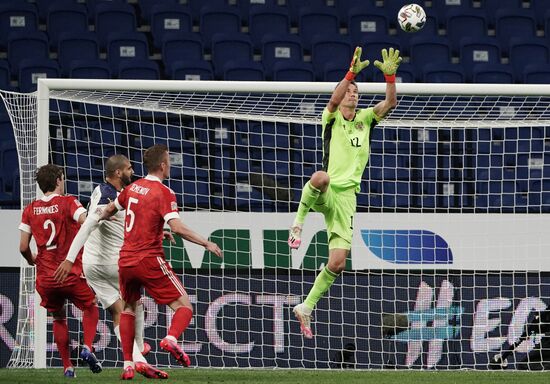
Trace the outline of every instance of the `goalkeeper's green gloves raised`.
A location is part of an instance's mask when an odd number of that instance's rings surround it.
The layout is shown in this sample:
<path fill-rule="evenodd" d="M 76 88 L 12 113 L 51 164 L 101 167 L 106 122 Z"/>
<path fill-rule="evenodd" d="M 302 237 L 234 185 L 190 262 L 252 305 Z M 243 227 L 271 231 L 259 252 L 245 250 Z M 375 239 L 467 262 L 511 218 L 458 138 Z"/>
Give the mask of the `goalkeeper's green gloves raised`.
<path fill-rule="evenodd" d="M 356 47 L 351 61 L 349 70 L 345 76 L 348 81 L 353 81 L 359 72 L 365 68 L 370 64 L 370 60 L 361 61 L 361 57 L 362 49 L 361 47 Z"/>
<path fill-rule="evenodd" d="M 382 62 L 376 60 L 374 63 L 375 66 L 383 72 L 387 83 L 395 83 L 395 75 L 397 70 L 403 58 L 398 55 L 400 54 L 399 50 L 394 50 L 394 48 L 389 48 L 389 52 L 385 49 L 382 50 Z"/>

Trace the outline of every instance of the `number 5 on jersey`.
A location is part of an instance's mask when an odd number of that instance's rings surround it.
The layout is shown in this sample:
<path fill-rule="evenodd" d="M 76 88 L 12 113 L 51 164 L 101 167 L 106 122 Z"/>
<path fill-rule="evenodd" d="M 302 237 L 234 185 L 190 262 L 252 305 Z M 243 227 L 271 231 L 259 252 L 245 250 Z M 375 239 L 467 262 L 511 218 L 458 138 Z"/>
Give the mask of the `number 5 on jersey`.
<path fill-rule="evenodd" d="M 126 216 L 129 217 L 129 223 L 127 219 L 126 223 L 126 227 L 125 228 L 126 232 L 130 232 L 132 230 L 135 220 L 135 214 L 131 207 L 132 204 L 136 204 L 138 203 L 138 199 L 133 197 L 129 197 L 127 206 L 126 211 Z"/>

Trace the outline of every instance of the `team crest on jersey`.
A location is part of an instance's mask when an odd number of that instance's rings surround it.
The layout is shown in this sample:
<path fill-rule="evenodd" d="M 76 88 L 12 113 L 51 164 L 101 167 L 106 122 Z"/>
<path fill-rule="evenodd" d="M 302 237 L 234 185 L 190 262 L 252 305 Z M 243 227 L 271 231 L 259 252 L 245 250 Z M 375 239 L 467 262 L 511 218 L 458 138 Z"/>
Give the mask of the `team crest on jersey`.
<path fill-rule="evenodd" d="M 362 131 L 364 128 L 364 126 L 362 122 L 358 122 L 355 124 L 355 128 L 360 131 Z"/>
<path fill-rule="evenodd" d="M 173 211 L 177 210 L 177 202 L 171 202 L 171 208 Z"/>

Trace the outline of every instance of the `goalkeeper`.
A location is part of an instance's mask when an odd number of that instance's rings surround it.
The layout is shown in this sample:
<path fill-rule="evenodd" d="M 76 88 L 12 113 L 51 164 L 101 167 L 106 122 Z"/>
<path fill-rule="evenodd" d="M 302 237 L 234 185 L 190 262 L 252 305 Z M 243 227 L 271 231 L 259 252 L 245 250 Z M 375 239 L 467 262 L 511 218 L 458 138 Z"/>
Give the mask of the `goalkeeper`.
<path fill-rule="evenodd" d="M 395 74 L 402 59 L 399 55 L 399 51 L 392 48 L 382 50 L 382 62 L 375 60 L 374 65 L 383 72 L 386 80 L 386 90 L 385 99 L 372 107 L 364 109 L 357 109 L 359 94 L 354 78 L 369 64 L 369 60 L 361 61 L 362 48 L 356 47 L 349 70 L 342 81 L 336 87 L 322 115 L 323 137 L 323 151 L 322 170 L 315 172 L 304 186 L 299 207 L 293 224 L 290 230 L 288 242 L 290 248 L 297 249 L 301 243 L 301 234 L 306 215 L 312 209 L 323 214 L 327 228 L 329 256 L 327 265 L 318 275 L 305 301 L 295 306 L 293 311 L 300 324 L 303 337 L 311 339 L 313 335 L 310 325 L 312 311 L 320 299 L 327 291 L 345 267 L 347 257 L 351 248 L 354 215 L 356 211 L 356 195 L 360 189 L 361 178 L 368 161 L 371 129 L 397 105 Z"/>

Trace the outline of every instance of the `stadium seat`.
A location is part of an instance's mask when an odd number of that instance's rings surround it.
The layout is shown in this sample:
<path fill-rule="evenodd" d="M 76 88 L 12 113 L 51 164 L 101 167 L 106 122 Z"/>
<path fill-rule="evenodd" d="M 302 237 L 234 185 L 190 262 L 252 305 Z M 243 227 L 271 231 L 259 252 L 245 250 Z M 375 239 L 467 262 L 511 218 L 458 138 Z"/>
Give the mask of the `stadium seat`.
<path fill-rule="evenodd" d="M 107 79 L 111 78 L 111 71 L 108 63 L 103 60 L 98 59 L 94 60 L 89 59 L 87 60 L 73 60 L 70 62 L 69 69 L 68 73 L 70 78 L 74 78 L 95 79 Z"/>
<path fill-rule="evenodd" d="M 9 65 L 7 61 L 5 60 L 0 60 L 0 89 L 3 90 L 12 90 L 11 84 L 10 83 L 10 79 L 11 77 Z M 0 116 L 4 116 L 3 115 L 3 111 L 4 112 L 2 107 L 2 113 L 0 111 Z M 1 117 L 0 118 L 1 121 Z"/>
<path fill-rule="evenodd" d="M 201 60 L 193 60 L 191 61 L 187 60 L 185 61 L 176 61 L 172 63 L 171 68 L 171 79 L 178 80 L 213 80 L 214 76 L 211 63 L 207 61 Z"/>
<path fill-rule="evenodd" d="M 158 5 L 161 6 L 168 6 L 180 4 L 178 0 L 138 0 L 137 2 L 139 6 L 139 17 L 142 24 L 147 24 L 151 25 L 151 12 L 153 7 Z"/>
<path fill-rule="evenodd" d="M 359 44 L 363 48 L 362 53 L 363 58 L 369 58 L 373 66 L 374 60 L 382 60 L 382 50 L 392 48 L 400 50 L 401 49 L 400 40 L 396 37 L 384 35 L 377 35 L 368 36 L 363 40 L 360 41 Z"/>
<path fill-rule="evenodd" d="M 439 27 L 443 27 L 448 26 L 448 16 L 451 15 L 465 14 L 465 15 L 469 14 L 472 9 L 472 0 L 454 0 L 450 1 L 431 1 L 431 7 L 424 7 L 427 14 L 432 14 L 438 19 L 441 24 Z"/>
<path fill-rule="evenodd" d="M 192 16 L 188 9 L 178 4 L 168 4 L 162 3 L 152 7 L 151 12 L 151 32 L 155 48 L 161 48 L 164 35 L 176 32 L 192 32 Z"/>
<path fill-rule="evenodd" d="M 56 61 L 48 59 L 25 59 L 20 63 L 19 70 L 19 90 L 22 92 L 32 92 L 36 90 L 38 78 L 55 78 L 60 77 L 60 72 L 59 67 Z"/>
<path fill-rule="evenodd" d="M 147 39 L 143 33 L 133 32 L 126 33 L 122 32 L 123 33 L 110 33 L 107 45 L 107 59 L 111 68 L 111 73 L 117 73 L 119 65 L 122 61 L 138 59 L 148 59 L 149 51 Z"/>
<path fill-rule="evenodd" d="M 201 8 L 200 17 L 200 32 L 203 39 L 204 46 L 209 50 L 211 47 L 212 37 L 216 34 L 232 34 L 241 32 L 241 16 L 236 7 L 214 7 L 210 5 Z"/>
<path fill-rule="evenodd" d="M 448 37 L 450 41 L 452 50 L 456 54 L 458 54 L 461 40 L 467 37 L 482 39 L 486 37 L 488 32 L 486 20 L 483 14 L 478 11 L 466 11 L 462 9 L 452 9 L 447 15 L 446 28 Z"/>
<path fill-rule="evenodd" d="M 523 77 L 522 82 L 526 84 L 550 84 L 550 66 L 547 64 L 534 64 L 532 65 L 526 65 L 523 71 Z"/>
<path fill-rule="evenodd" d="M 54 4 L 55 3 L 60 3 L 66 1 L 64 0 L 36 0 L 35 3 L 38 14 L 39 19 L 38 20 L 39 23 L 44 23 L 44 25 L 47 21 L 47 17 L 49 10 L 50 6 Z M 67 2 L 76 3 L 77 3 L 77 0 L 66 0 Z"/>
<path fill-rule="evenodd" d="M 284 7 L 274 6 L 272 7 L 255 7 L 251 9 L 249 17 L 249 32 L 254 48 L 258 50 L 261 48 L 262 40 L 265 36 L 270 34 L 275 35 L 287 35 L 290 31 L 290 19 Z"/>
<path fill-rule="evenodd" d="M 496 17 L 497 11 L 503 9 L 507 9 L 521 11 L 522 9 L 522 0 L 484 0 L 480 2 L 481 8 L 485 13 L 488 20 L 489 28 L 494 28 L 496 24 Z"/>
<path fill-rule="evenodd" d="M 329 62 L 322 66 L 323 70 L 321 80 L 331 82 L 338 82 L 342 80 L 346 74 L 350 66 L 341 64 L 338 60 L 337 62 Z M 372 81 L 372 68 L 368 65 L 355 79 L 360 82 L 368 81 Z"/>
<path fill-rule="evenodd" d="M 170 32 L 163 37 L 162 48 L 162 57 L 166 75 L 170 75 L 171 71 L 172 63 L 176 61 L 187 60 L 203 60 L 203 47 L 202 40 L 198 34 L 192 33 Z"/>
<path fill-rule="evenodd" d="M 426 37 L 435 37 L 439 36 L 438 27 L 438 22 L 435 16 L 427 15 L 426 22 L 424 26 L 420 31 L 413 33 L 409 33 L 402 30 L 398 27 L 396 36 L 400 41 L 401 53 L 405 56 L 410 56 L 410 49 L 411 39 L 413 42 L 415 38 Z"/>
<path fill-rule="evenodd" d="M 348 18 L 350 10 L 354 9 L 359 7 L 368 12 L 375 12 L 380 9 L 376 7 L 376 0 L 340 0 L 333 2 L 340 21 L 341 23 L 348 23 Z M 351 25 L 347 24 L 348 29 L 349 31 Z"/>
<path fill-rule="evenodd" d="M 76 33 L 69 32 L 60 35 L 58 45 L 58 61 L 61 68 L 62 74 L 67 75 L 72 61 L 75 60 L 95 60 L 99 59 L 99 45 L 95 33 L 88 32 Z"/>
<path fill-rule="evenodd" d="M 107 47 L 110 34 L 117 33 L 131 33 L 136 31 L 136 20 L 134 8 L 128 4 L 124 3 L 112 2 L 107 1 L 98 3 L 95 9 L 95 29 L 101 49 Z"/>
<path fill-rule="evenodd" d="M 335 14 L 335 9 L 332 7 L 327 7 L 327 3 L 326 0 L 309 0 L 306 2 L 302 0 L 285 0 L 288 13 L 290 17 L 291 22 L 293 26 L 299 26 L 300 22 L 300 16 L 302 11 L 306 8 L 313 10 L 318 10 Z"/>
<path fill-rule="evenodd" d="M 311 44 L 311 60 L 314 70 L 317 79 L 322 79 L 325 69 L 325 67 L 329 62 L 342 68 L 348 68 L 353 52 L 352 47 L 348 39 L 339 35 L 317 35 L 313 37 Z"/>
<path fill-rule="evenodd" d="M 535 64 L 544 64 L 549 65 L 550 56 L 546 41 L 547 40 L 541 38 L 535 39 L 512 38 L 511 41 L 509 51 L 510 63 L 514 71 L 516 82 L 521 82 L 523 79 L 523 71 L 526 65 Z"/>
<path fill-rule="evenodd" d="M 261 81 L 265 80 L 263 66 L 258 62 L 251 61 L 231 60 L 226 63 L 223 67 L 223 80 L 234 81 Z"/>
<path fill-rule="evenodd" d="M 497 39 L 493 37 L 478 38 L 466 37 L 460 40 L 460 63 L 463 67 L 469 81 L 471 78 L 473 67 L 477 64 L 500 64 L 501 53 L 500 52 L 500 45 Z"/>
<path fill-rule="evenodd" d="M 434 64 L 426 64 L 423 69 L 423 81 L 426 83 L 463 83 L 465 80 L 465 75 L 462 66 L 455 64 L 436 63 Z"/>
<path fill-rule="evenodd" d="M 51 48 L 57 49 L 59 38 L 61 34 L 69 32 L 81 33 L 88 31 L 88 17 L 86 7 L 82 4 L 76 3 L 72 0 L 61 0 L 50 5 L 47 17 L 47 31 Z"/>
<path fill-rule="evenodd" d="M 8 61 L 13 75 L 18 75 L 20 62 L 25 59 L 49 59 L 49 47 L 47 37 L 45 33 L 37 31 L 24 31 L 11 32 L 8 41 Z"/>
<path fill-rule="evenodd" d="M 498 64 L 476 64 L 473 69 L 473 83 L 496 83 L 509 84 L 514 83 L 514 76 L 512 68 L 508 65 Z"/>
<path fill-rule="evenodd" d="M 347 17 L 348 33 L 353 44 L 359 44 L 365 40 L 368 41 L 371 35 L 384 36 L 388 35 L 389 22 L 385 12 L 370 7 L 362 6 L 350 8 Z"/>
<path fill-rule="evenodd" d="M 160 73 L 158 65 L 155 61 L 150 60 L 146 59 L 134 59 L 130 60 L 124 60 L 120 62 L 118 69 L 118 79 L 137 79 L 156 80 L 160 79 Z"/>
<path fill-rule="evenodd" d="M 418 73 L 417 69 L 413 65 L 409 63 L 402 63 L 399 67 L 396 74 L 396 82 L 403 83 L 413 83 L 422 77 Z M 373 69 L 373 81 L 378 82 L 385 82 L 384 76 L 382 72 L 376 68 Z"/>
<path fill-rule="evenodd" d="M 265 8 L 265 9 L 272 8 L 278 8 L 283 11 L 288 15 L 287 7 L 280 6 L 283 4 L 279 4 L 279 0 L 237 0 L 237 6 L 241 15 L 244 20 L 249 20 L 250 14 L 258 10 Z"/>
<path fill-rule="evenodd" d="M 278 81 L 314 81 L 315 77 L 311 63 L 297 62 L 278 61 L 274 64 L 273 69 L 273 80 Z"/>
<path fill-rule="evenodd" d="M 262 40 L 262 60 L 265 72 L 267 77 L 271 77 L 274 64 L 279 61 L 302 62 L 303 60 L 303 52 L 301 42 L 299 37 L 295 35 L 265 35 Z"/>
<path fill-rule="evenodd" d="M 0 49 L 5 50 L 10 34 L 14 32 L 30 32 L 38 30 L 38 14 L 35 5 L 19 1 L 8 1 L 0 3 Z"/>
<path fill-rule="evenodd" d="M 240 60 L 253 60 L 253 50 L 252 43 L 249 36 L 247 34 L 237 33 L 215 34 L 212 38 L 212 62 L 216 77 L 221 77 L 223 74 L 223 68 L 225 63 L 236 58 Z"/>
<path fill-rule="evenodd" d="M 339 35 L 339 22 L 337 17 L 333 11 L 321 10 L 317 10 L 313 8 L 307 7 L 302 9 L 301 7 L 299 21 L 299 33 L 303 46 L 307 50 L 311 50 L 311 43 L 314 36 L 319 34 L 326 35 L 331 35 L 335 36 Z"/>
<path fill-rule="evenodd" d="M 536 38 L 536 23 L 534 15 L 531 10 L 513 9 L 501 9 L 496 12 L 496 36 L 501 45 L 501 50 L 504 54 L 508 54 L 508 50 L 511 38 Z"/>
<path fill-rule="evenodd" d="M 187 0 L 186 4 L 189 8 L 192 14 L 194 24 L 200 24 L 200 16 L 203 8 L 209 8 L 213 9 L 220 8 L 227 8 L 229 1 L 227 0 L 210 0 L 206 1 L 202 0 Z"/>
<path fill-rule="evenodd" d="M 418 68 L 423 68 L 425 64 L 438 63 L 450 63 L 451 57 L 451 51 L 448 39 L 441 37 L 430 37 L 420 36 L 411 38 L 410 45 L 410 61 Z"/>

